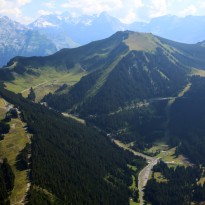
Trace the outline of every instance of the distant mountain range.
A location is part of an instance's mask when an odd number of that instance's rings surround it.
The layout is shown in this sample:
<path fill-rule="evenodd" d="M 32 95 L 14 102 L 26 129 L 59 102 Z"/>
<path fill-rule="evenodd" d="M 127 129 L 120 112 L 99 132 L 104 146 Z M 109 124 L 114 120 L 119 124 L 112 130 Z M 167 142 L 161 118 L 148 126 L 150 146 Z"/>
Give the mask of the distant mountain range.
<path fill-rule="evenodd" d="M 55 52 L 63 48 L 71 48 L 86 44 L 93 41 L 105 38 L 118 31 L 130 30 L 142 32 L 149 32 L 162 37 L 176 41 L 186 43 L 195 43 L 204 40 L 205 33 L 204 29 L 205 23 L 205 16 L 189 16 L 182 18 L 175 16 L 168 15 L 152 19 L 149 23 L 137 22 L 129 25 L 124 23 L 104 12 L 99 15 L 89 16 L 86 15 L 78 17 L 74 17 L 68 13 L 64 13 L 60 15 L 48 15 L 42 16 L 29 25 L 23 25 L 11 20 L 7 17 L 0 17 L 0 51 L 1 57 L 0 62 L 0 66 L 4 65 L 13 57 L 18 55 L 23 56 L 44 56 Z"/>
<path fill-rule="evenodd" d="M 29 27 L 43 33 L 47 34 L 51 31 L 54 33 L 61 33 L 64 31 L 72 40 L 78 44 L 82 45 L 93 41 L 105 38 L 109 36 L 118 31 L 129 30 L 140 32 L 149 32 L 162 37 L 179 42 L 186 43 L 196 43 L 204 40 L 205 33 L 204 29 L 205 23 L 205 16 L 194 16 L 180 17 L 169 15 L 164 16 L 151 19 L 149 23 L 140 22 L 136 22 L 131 24 L 125 24 L 113 17 L 104 12 L 97 16 L 87 16 L 75 17 L 71 16 L 67 13 L 60 15 L 52 15 L 42 16 L 38 19 L 29 25 Z M 73 46 L 71 43 L 71 47 Z"/>
<path fill-rule="evenodd" d="M 52 15 L 42 16 L 28 26 L 31 28 L 45 34 L 56 41 L 56 37 L 60 36 L 64 39 L 64 43 L 69 43 L 64 45 L 64 47 L 75 47 L 78 45 L 83 45 L 88 43 L 92 41 L 99 40 L 107 37 L 111 35 L 117 31 L 126 29 L 126 25 L 123 24 L 117 19 L 108 15 L 109 14 L 105 13 L 105 12 L 98 16 L 89 16 L 85 15 L 80 17 L 74 17 L 66 13 L 59 15 Z M 69 37 L 71 41 L 65 41 Z M 51 36 L 51 32 L 52 34 L 54 36 Z"/>
<path fill-rule="evenodd" d="M 43 56 L 51 54 L 57 51 L 57 49 L 54 43 L 45 36 L 41 34 L 37 31 L 32 30 L 25 26 L 17 22 L 13 21 L 7 17 L 0 17 L 0 57 L 1 55 L 0 62 L 0 66 L 2 66 L 6 64 L 9 60 L 15 56 L 19 55 L 20 56 L 32 56 L 34 55 Z"/>
<path fill-rule="evenodd" d="M 150 32 L 156 35 L 175 41 L 185 43 L 196 43 L 205 40 L 205 32 L 203 28 L 204 28 L 205 24 L 205 17 L 203 16 L 193 16 L 179 17 L 171 15 L 165 15 L 167 16 L 157 17 L 159 18 L 154 18 L 148 23 L 134 23 L 130 25 L 129 26 L 129 30 L 137 31 L 142 32 Z"/>

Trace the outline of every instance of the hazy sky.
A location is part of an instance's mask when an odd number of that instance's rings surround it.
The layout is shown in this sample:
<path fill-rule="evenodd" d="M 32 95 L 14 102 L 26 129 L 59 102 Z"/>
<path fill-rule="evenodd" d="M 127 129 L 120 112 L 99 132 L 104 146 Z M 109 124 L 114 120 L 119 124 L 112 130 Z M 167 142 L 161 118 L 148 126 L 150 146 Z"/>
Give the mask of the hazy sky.
<path fill-rule="evenodd" d="M 27 23 L 30 22 L 41 15 L 53 13 L 59 14 L 66 11 L 75 15 L 79 15 L 86 14 L 90 15 L 94 14 L 98 14 L 104 11 L 108 12 L 112 16 L 116 17 L 126 23 L 130 23 L 136 21 L 149 21 L 150 18 L 156 17 L 169 14 L 180 16 L 193 15 L 205 15 L 205 0 L 44 0 L 0 0 L 0 14 L 9 16 L 11 18 L 23 23 Z"/>

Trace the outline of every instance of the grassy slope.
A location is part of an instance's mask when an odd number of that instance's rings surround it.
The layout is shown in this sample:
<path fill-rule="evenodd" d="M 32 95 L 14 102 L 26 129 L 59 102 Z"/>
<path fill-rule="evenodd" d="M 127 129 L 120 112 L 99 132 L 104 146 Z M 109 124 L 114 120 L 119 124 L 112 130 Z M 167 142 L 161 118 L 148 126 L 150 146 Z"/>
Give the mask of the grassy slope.
<path fill-rule="evenodd" d="M 176 147 L 170 148 L 166 143 L 162 141 L 159 141 L 155 143 L 150 149 L 145 152 L 148 154 L 152 154 L 158 152 L 160 153 L 155 156 L 161 158 L 164 162 L 168 164 L 169 167 L 184 166 L 189 166 L 190 164 L 186 158 L 182 155 L 177 156 L 175 155 Z"/>
<path fill-rule="evenodd" d="M 21 75 L 16 75 L 16 77 L 14 81 L 8 82 L 5 83 L 7 89 L 12 91 L 16 93 L 22 93 L 25 97 L 28 95 L 30 87 L 33 87 L 37 97 L 37 101 L 41 100 L 44 96 L 50 92 L 52 92 L 51 93 L 55 91 L 63 84 L 73 85 L 74 84 L 80 80 L 82 76 L 86 74 L 85 72 L 81 72 L 77 70 L 65 71 L 57 71 L 51 68 L 46 67 L 48 68 L 41 69 L 39 72 L 39 76 L 31 75 L 27 74 Z"/>
<path fill-rule="evenodd" d="M 152 34 L 136 33 L 131 33 L 127 39 L 123 42 L 128 46 L 130 51 L 132 50 L 141 51 L 154 52 L 156 50 L 157 46 L 155 39 Z"/>
<path fill-rule="evenodd" d="M 130 205 L 139 205 L 139 203 L 137 203 L 132 200 L 130 200 Z"/>
<path fill-rule="evenodd" d="M 0 141 L 0 158 L 7 158 L 8 162 L 11 166 L 15 176 L 14 188 L 11 194 L 10 198 L 11 204 L 21 204 L 21 200 L 24 198 L 27 186 L 28 181 L 27 176 L 27 170 L 21 171 L 17 170 L 16 165 L 15 167 L 16 159 L 16 158 L 21 150 L 24 148 L 27 143 L 29 143 L 29 140 L 25 131 L 23 127 L 24 125 L 21 120 L 18 118 L 16 119 L 12 119 L 10 123 L 9 123 L 11 128 L 10 129 L 9 133 L 5 135 L 4 140 Z M 5 106 L 1 102 L 1 106 Z M 2 98 L 0 101 L 2 102 Z"/>
<path fill-rule="evenodd" d="M 169 45 L 173 44 L 168 41 L 162 42 L 156 37 L 151 34 L 128 32 L 119 32 L 107 39 L 94 42 L 84 46 L 74 49 L 64 49 L 51 56 L 43 58 L 31 57 L 33 58 L 16 58 L 11 61 L 8 68 L 13 69 L 20 67 L 19 69 L 25 68 L 33 71 L 40 75 L 24 74 L 14 74 L 15 80 L 6 83 L 7 89 L 18 93 L 23 91 L 23 96 L 27 97 L 30 87 L 34 87 L 35 92 L 37 97 L 36 101 L 40 101 L 47 93 L 53 93 L 63 84 L 73 85 L 80 80 L 82 76 L 94 70 L 102 68 L 106 70 L 95 85 L 88 91 L 87 96 L 90 97 L 95 95 L 100 89 L 106 81 L 110 73 L 122 58 L 127 55 L 128 52 L 122 52 L 122 48 L 119 48 L 119 45 L 129 48 L 129 51 L 142 51 L 150 53 L 154 53 L 158 47 L 161 47 L 168 56 L 175 51 L 178 52 L 178 47 L 173 48 Z M 165 74 L 161 71 L 159 71 L 163 78 L 167 78 Z M 169 61 L 177 61 L 172 55 Z M 109 59 L 111 53 L 112 62 L 106 63 Z M 118 58 L 113 57 L 115 55 L 119 55 Z M 169 44 L 165 43 L 169 42 Z"/>
<path fill-rule="evenodd" d="M 120 43 L 126 45 L 130 51 L 141 51 L 154 53 L 158 47 L 161 47 L 166 55 L 170 57 L 170 61 L 177 62 L 175 55 L 175 53 L 182 55 L 188 55 L 189 57 L 194 59 L 192 52 L 200 52 L 200 57 L 203 56 L 204 49 L 198 45 L 187 45 L 174 42 L 151 35 L 153 34 L 140 33 L 125 31 L 127 32 L 119 32 L 110 37 L 110 38 L 94 42 L 84 46 L 74 49 L 64 49 L 51 56 L 43 58 L 31 57 L 33 58 L 16 58 L 10 62 L 9 70 L 14 68 L 19 65 L 15 61 L 20 62 L 20 66 L 22 66 L 31 69 L 38 73 L 40 69 L 40 77 L 33 75 L 15 75 L 15 80 L 6 84 L 8 89 L 15 92 L 20 92 L 33 86 L 33 87 L 45 82 L 44 86 L 38 86 L 38 90 L 36 87 L 37 100 L 39 100 L 46 94 L 50 92 L 54 92 L 62 83 L 73 84 L 79 81 L 84 73 L 81 71 L 102 68 L 110 54 Z M 108 75 L 112 69 L 107 69 L 108 73 L 105 73 L 99 81 L 96 89 L 92 89 L 88 94 L 94 95 L 99 89 L 105 81 Z M 71 69 L 80 71 L 82 72 L 73 74 Z M 159 71 L 165 78 L 167 76 L 161 71 Z M 29 92 L 25 91 L 24 93 L 25 97 Z M 72 72 L 70 73 L 66 73 L 66 69 Z M 62 80 L 60 76 L 64 76 Z M 59 70 L 56 73 L 55 69 Z M 56 79 L 59 82 L 55 82 Z"/>
<path fill-rule="evenodd" d="M 2 98 L 0 98 L 0 120 L 4 119 L 6 112 L 6 106 L 5 108 L 6 103 L 4 99 Z"/>
<path fill-rule="evenodd" d="M 154 172 L 154 177 L 158 183 L 163 183 L 167 182 L 167 179 L 163 176 L 161 172 Z"/>
<path fill-rule="evenodd" d="M 94 70 L 102 68 L 106 64 L 109 54 L 113 52 L 116 48 L 122 41 L 122 36 L 126 36 L 127 34 L 119 33 L 107 39 L 91 43 L 87 45 L 74 49 L 64 49 L 51 56 L 45 57 L 30 57 L 32 58 L 16 57 L 10 61 L 7 68 L 14 78 L 14 80 L 8 81 L 5 83 L 8 90 L 18 93 L 22 92 L 23 96 L 25 97 L 28 95 L 30 87 L 33 87 L 37 97 L 37 101 L 40 101 L 44 96 L 50 92 L 53 93 L 63 84 L 73 85 L 81 79 L 81 77 Z M 18 73 L 15 73 L 17 69 Z M 19 74 L 19 70 L 21 74 Z M 112 59 L 112 53 L 111 56 Z"/>
<path fill-rule="evenodd" d="M 164 93 L 171 90 L 170 87 L 175 91 L 178 84 L 182 84 L 184 80 L 181 77 L 175 78 L 175 76 L 186 76 L 186 71 L 183 70 L 184 67 L 179 66 L 177 59 L 171 54 L 175 51 L 171 46 L 161 43 L 158 38 L 150 34 L 143 34 L 130 32 L 127 38 L 123 39 L 123 43 L 130 49 L 123 53 L 113 60 L 106 69 L 102 70 L 102 73 L 98 80 L 89 89 L 85 91 L 85 98 L 79 100 L 74 107 L 83 105 L 85 110 L 90 110 L 91 104 L 96 104 L 106 98 L 109 102 L 110 106 L 99 105 L 99 106 L 107 108 L 112 106 L 114 104 L 122 104 L 125 100 L 118 101 L 123 98 L 130 100 L 129 98 L 150 95 L 154 93 L 159 94 L 159 87 L 167 89 L 160 93 Z M 109 96 L 105 96 L 110 92 L 113 97 L 111 100 Z M 91 114 L 98 112 L 93 108 L 93 113 L 88 113 Z M 69 94 L 72 95 L 72 88 Z M 90 75 L 85 78 L 89 79 Z M 150 86 L 150 90 L 146 88 Z M 114 103 L 112 99 L 116 99 Z M 147 82 L 145 87 L 145 81 Z M 139 92 L 135 91 L 139 89 Z M 173 72 L 170 71 L 171 68 Z M 71 102 L 72 104 L 76 102 Z M 89 107 L 89 109 L 85 108 Z"/>
<path fill-rule="evenodd" d="M 106 82 L 107 78 L 112 71 L 115 67 L 122 59 L 125 55 L 126 56 L 127 53 L 124 54 L 119 56 L 105 71 L 100 77 L 95 85 L 88 91 L 87 96 L 88 97 L 90 97 L 95 96 L 100 89 L 104 84 Z"/>

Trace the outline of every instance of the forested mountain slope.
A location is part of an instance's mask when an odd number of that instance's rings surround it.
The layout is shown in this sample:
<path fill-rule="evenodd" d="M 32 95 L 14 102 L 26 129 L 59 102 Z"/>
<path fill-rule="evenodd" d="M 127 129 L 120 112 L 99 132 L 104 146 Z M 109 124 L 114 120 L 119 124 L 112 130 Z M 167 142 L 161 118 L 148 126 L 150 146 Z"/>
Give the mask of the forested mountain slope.
<path fill-rule="evenodd" d="M 32 186 L 28 196 L 29 204 L 45 203 L 46 204 L 128 204 L 130 195 L 128 188 L 131 184 L 132 166 L 141 168 L 144 164 L 142 159 L 133 160 L 132 155 L 117 148 L 110 140 L 108 136 L 124 142 L 129 147 L 135 150 L 158 156 L 159 152 L 168 153 L 165 149 L 151 151 L 156 142 L 164 143 L 165 147 L 170 147 L 176 156 L 183 154 L 194 164 L 199 164 L 200 176 L 194 176 L 204 178 L 200 166 L 204 166 L 204 112 L 203 105 L 204 101 L 205 51 L 204 42 L 196 44 L 182 44 L 158 37 L 148 33 L 137 33 L 129 31 L 118 32 L 109 38 L 91 43 L 75 49 L 64 49 L 50 56 L 44 57 L 15 57 L 0 72 L 0 79 L 5 85 L 5 89 L 1 87 L 0 94 L 10 102 L 19 107 L 22 113 L 22 118 L 27 122 L 29 130 L 33 134 L 32 145 L 32 159 L 31 176 Z M 19 94 L 14 94 L 8 90 L 23 93 L 33 86 L 29 98 L 37 93 L 37 89 L 45 84 L 53 85 L 58 80 L 58 89 L 51 94 L 45 91 L 43 101 L 47 108 L 28 101 Z M 59 112 L 65 112 L 79 115 L 85 119 L 88 126 L 83 125 L 62 116 Z M 178 172 L 166 168 L 169 180 L 171 175 L 175 176 Z M 147 201 L 153 201 L 152 196 L 147 193 Z M 184 191 L 183 183 L 176 181 Z M 191 169 L 187 171 L 188 175 L 195 171 Z M 90 126 L 95 126 L 100 132 Z M 151 182 L 148 189 L 153 187 Z M 170 197 L 166 200 L 171 203 Z M 160 196 L 157 200 L 163 200 Z M 191 180 L 189 186 L 193 185 Z M 181 169 L 186 173 L 185 168 Z"/>
<path fill-rule="evenodd" d="M 17 106 L 22 111 L 22 119 L 28 123 L 28 131 L 33 134 L 31 150 L 32 154 L 31 165 L 31 174 L 30 178 L 32 185 L 28 195 L 28 204 L 91 204 L 121 204 L 125 205 L 128 204 L 129 192 L 128 187 L 131 183 L 131 171 L 126 164 L 135 164 L 134 158 L 131 154 L 125 153 L 114 145 L 104 134 L 98 132 L 92 128 L 78 123 L 44 107 L 38 104 L 31 103 L 20 96 L 12 93 L 1 88 L 0 92 L 1 96 Z"/>
<path fill-rule="evenodd" d="M 21 85 L 25 86 L 28 80 L 28 86 L 34 86 L 41 82 L 44 83 L 43 79 L 49 80 L 49 76 L 59 81 L 58 88 L 64 83 L 69 85 L 73 85 L 70 81 L 70 74 L 76 76 L 75 84 L 83 76 L 80 82 L 73 87 L 64 91 L 49 96 L 44 99 L 52 107 L 56 109 L 69 110 L 83 114 L 94 114 L 99 112 L 104 113 L 118 109 L 120 106 L 124 106 L 126 102 L 151 98 L 173 96 L 186 84 L 188 75 L 192 73 L 194 69 L 205 69 L 205 48 L 203 43 L 193 44 L 184 44 L 171 41 L 146 33 L 137 33 L 129 31 L 118 32 L 109 38 L 91 43 L 81 47 L 72 49 L 64 49 L 50 56 L 44 57 L 30 57 L 32 58 L 19 57 L 13 58 L 1 72 L 0 80 L 7 80 L 8 89 L 18 92 L 25 87 L 17 87 Z M 56 73 L 62 73 L 65 77 L 64 81 L 60 80 Z M 14 87 L 15 83 L 18 86 Z"/>
<path fill-rule="evenodd" d="M 173 96 L 186 84 L 188 75 L 192 72 L 193 68 L 200 69 L 204 69 L 205 62 L 204 58 L 205 54 L 205 49 L 203 44 L 190 45 L 178 43 L 154 36 L 151 34 L 136 33 L 127 31 L 128 32 L 120 32 L 112 36 L 111 39 L 121 36 L 121 40 L 120 44 L 125 48 L 122 53 L 116 52 L 110 64 L 109 60 L 105 58 L 106 66 L 105 66 L 93 71 L 88 75 L 82 78 L 80 82 L 78 83 L 66 93 L 47 96 L 44 100 L 52 107 L 56 109 L 69 110 L 85 115 L 89 114 L 104 113 L 110 112 L 115 110 L 122 106 L 124 106 L 126 102 L 130 102 L 134 100 L 139 100 L 151 98 Z M 97 62 L 101 65 L 100 61 L 96 59 L 93 63 Z M 92 65 L 88 68 L 92 68 Z"/>

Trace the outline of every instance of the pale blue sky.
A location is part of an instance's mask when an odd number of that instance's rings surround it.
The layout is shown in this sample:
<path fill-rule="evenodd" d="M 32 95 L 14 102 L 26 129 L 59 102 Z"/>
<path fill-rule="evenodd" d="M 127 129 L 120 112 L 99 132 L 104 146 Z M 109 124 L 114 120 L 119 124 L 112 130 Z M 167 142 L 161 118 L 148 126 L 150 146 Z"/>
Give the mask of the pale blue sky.
<path fill-rule="evenodd" d="M 55 13 L 59 14 L 66 11 L 75 15 L 79 15 L 86 14 L 90 15 L 94 14 L 98 14 L 104 11 L 126 23 L 130 23 L 136 21 L 148 21 L 152 18 L 168 14 L 180 16 L 195 15 L 205 15 L 205 0 L 44 0 L 0 0 L 0 14 L 9 16 L 11 18 L 23 23 L 28 23 L 32 21 L 41 15 L 46 14 Z"/>

